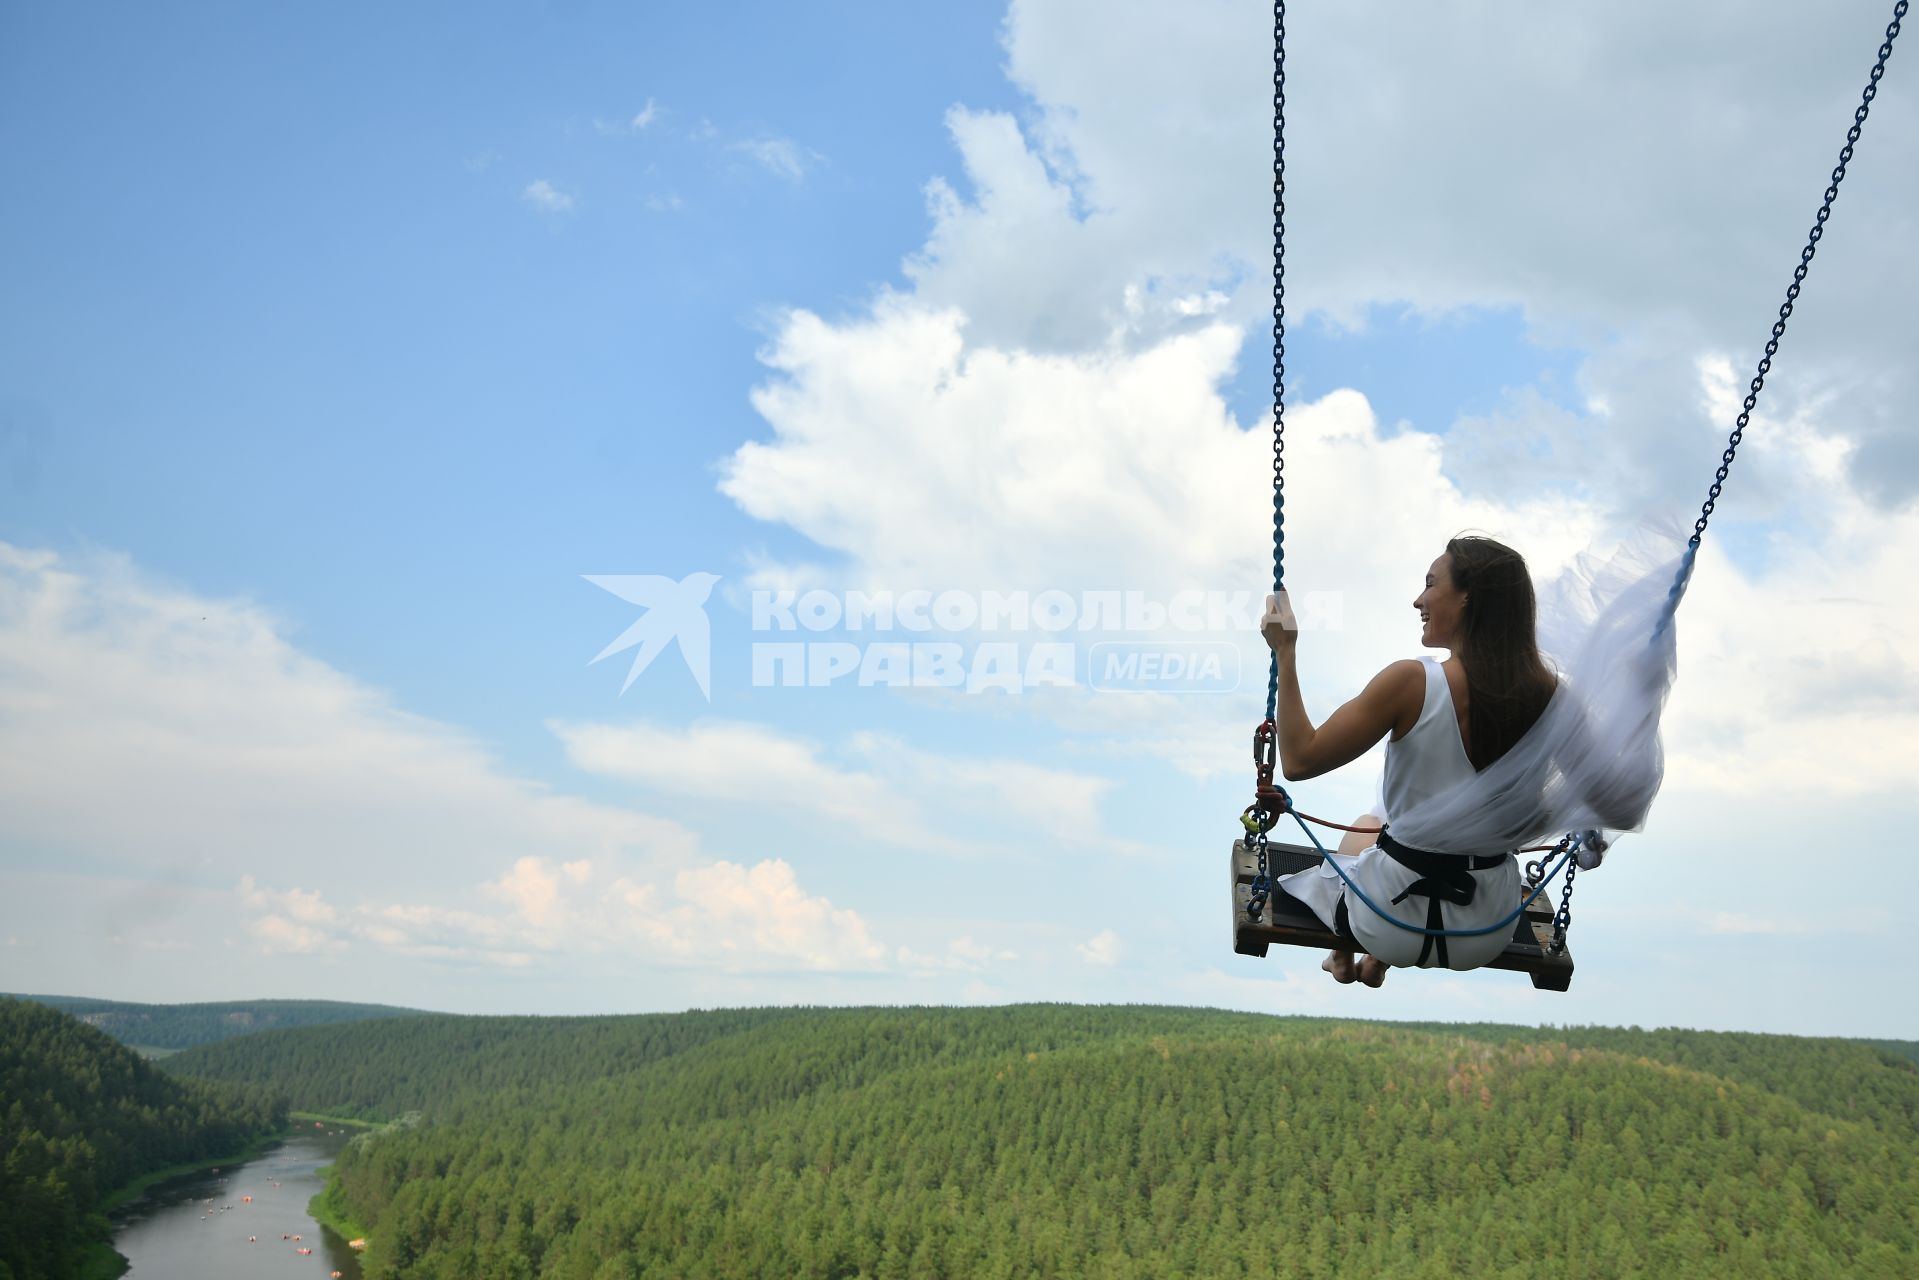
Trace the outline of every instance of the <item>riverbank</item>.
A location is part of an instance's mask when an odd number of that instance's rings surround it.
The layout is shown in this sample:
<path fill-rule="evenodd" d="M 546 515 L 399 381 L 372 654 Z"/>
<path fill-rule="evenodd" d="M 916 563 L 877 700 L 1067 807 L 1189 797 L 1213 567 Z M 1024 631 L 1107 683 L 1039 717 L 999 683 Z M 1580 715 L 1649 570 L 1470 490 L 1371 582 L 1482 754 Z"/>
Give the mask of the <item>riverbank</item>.
<path fill-rule="evenodd" d="M 80 1255 L 73 1274 L 79 1280 L 115 1280 L 126 1273 L 130 1266 L 129 1260 L 112 1247 L 108 1241 L 97 1241 L 87 1246 Z"/>
<path fill-rule="evenodd" d="M 307 1211 L 315 1221 L 337 1233 L 343 1239 L 348 1241 L 365 1240 L 370 1236 L 367 1227 L 352 1217 L 341 1201 L 340 1194 L 341 1188 L 337 1173 L 330 1167 L 320 1171 L 327 1179 L 325 1188 L 308 1202 Z"/>
<path fill-rule="evenodd" d="M 353 1218 L 339 1199 L 340 1184 L 332 1168 L 328 1166 L 318 1172 L 327 1179 L 325 1188 L 308 1202 L 307 1211 L 317 1222 L 339 1234 L 345 1240 L 364 1240 L 369 1235 L 366 1227 Z M 304 1112 L 292 1112 L 289 1119 L 309 1123 L 319 1122 L 343 1127 L 370 1130 L 382 1127 L 389 1122 L 362 1120 Z"/>
<path fill-rule="evenodd" d="M 158 1183 L 204 1170 L 222 1168 L 255 1159 L 285 1140 L 291 1134 L 284 1131 L 265 1135 L 236 1154 L 210 1157 L 153 1171 L 116 1189 L 105 1196 L 94 1211 L 100 1214 L 108 1214 L 128 1203 Z"/>
<path fill-rule="evenodd" d="M 372 1129 L 381 1127 L 388 1122 L 335 1116 L 319 1113 L 293 1111 L 288 1113 L 289 1121 L 309 1125 L 316 1123 L 347 1128 Z"/>

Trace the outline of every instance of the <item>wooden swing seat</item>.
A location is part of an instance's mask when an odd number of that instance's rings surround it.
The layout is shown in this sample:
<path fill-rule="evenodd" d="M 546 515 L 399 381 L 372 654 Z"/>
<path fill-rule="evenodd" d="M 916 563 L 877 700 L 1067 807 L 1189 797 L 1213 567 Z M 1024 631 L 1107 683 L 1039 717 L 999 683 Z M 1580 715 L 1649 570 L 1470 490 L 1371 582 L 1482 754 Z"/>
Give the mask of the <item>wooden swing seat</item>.
<path fill-rule="evenodd" d="M 1242 841 L 1235 841 L 1232 850 L 1232 897 L 1234 950 L 1240 954 L 1263 958 L 1272 943 L 1329 950 L 1347 946 L 1302 904 L 1281 895 L 1269 902 L 1259 922 L 1248 919 L 1247 906 L 1257 869 L 1257 855 Z M 1515 922 L 1514 935 L 1503 952 L 1486 967 L 1527 973 L 1536 989 L 1564 992 L 1569 989 L 1574 967 L 1569 949 L 1552 956 L 1553 912 L 1545 893 Z M 1310 869 L 1320 861 L 1319 852 L 1307 845 L 1268 843 L 1268 862 L 1273 876 Z"/>

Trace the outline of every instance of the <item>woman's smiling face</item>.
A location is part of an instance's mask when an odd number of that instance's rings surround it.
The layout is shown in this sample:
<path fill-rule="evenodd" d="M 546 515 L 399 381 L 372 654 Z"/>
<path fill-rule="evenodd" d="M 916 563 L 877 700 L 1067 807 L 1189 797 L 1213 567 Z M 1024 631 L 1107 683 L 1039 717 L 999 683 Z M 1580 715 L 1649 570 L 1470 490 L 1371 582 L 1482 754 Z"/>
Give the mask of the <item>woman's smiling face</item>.
<path fill-rule="evenodd" d="M 1412 603 L 1422 618 L 1421 642 L 1425 647 L 1453 649 L 1456 645 L 1458 632 L 1463 616 L 1465 594 L 1457 589 L 1454 582 L 1450 554 L 1442 553 L 1432 564 L 1426 575 L 1424 589 Z"/>

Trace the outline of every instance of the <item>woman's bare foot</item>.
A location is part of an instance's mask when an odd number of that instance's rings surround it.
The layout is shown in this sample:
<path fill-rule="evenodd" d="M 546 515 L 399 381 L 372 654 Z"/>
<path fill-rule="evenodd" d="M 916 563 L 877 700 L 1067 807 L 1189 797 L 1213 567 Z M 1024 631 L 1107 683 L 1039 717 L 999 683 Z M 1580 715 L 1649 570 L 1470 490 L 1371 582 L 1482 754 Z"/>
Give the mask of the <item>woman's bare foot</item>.
<path fill-rule="evenodd" d="M 1362 956 L 1359 961 L 1355 972 L 1359 981 L 1372 988 L 1378 988 L 1383 984 L 1389 967 L 1371 956 Z"/>
<path fill-rule="evenodd" d="M 1322 963 L 1322 969 L 1331 974 L 1336 981 L 1342 984 L 1349 984 L 1355 981 L 1357 974 L 1354 962 L 1354 957 L 1351 952 L 1335 950 L 1329 953 Z"/>

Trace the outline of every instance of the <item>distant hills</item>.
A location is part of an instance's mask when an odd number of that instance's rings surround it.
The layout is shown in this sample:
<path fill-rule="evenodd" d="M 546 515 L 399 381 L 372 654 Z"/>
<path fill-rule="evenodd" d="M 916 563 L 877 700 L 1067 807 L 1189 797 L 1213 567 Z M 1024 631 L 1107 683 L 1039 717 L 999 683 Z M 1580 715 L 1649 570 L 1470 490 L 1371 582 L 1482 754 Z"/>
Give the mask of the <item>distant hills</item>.
<path fill-rule="evenodd" d="M 146 1004 L 69 996 L 20 994 L 11 997 L 45 1005 L 70 1014 L 130 1046 L 145 1051 L 174 1051 L 268 1030 L 326 1025 L 414 1015 L 420 1011 L 383 1005 L 311 1000 L 261 1000 L 184 1004 Z"/>
<path fill-rule="evenodd" d="M 1919 1275 L 1919 1069 L 1900 1044 L 1673 1030 L 1371 1024 L 1172 1008 L 1045 1005 L 973 1009 L 765 1009 L 599 1018 L 424 1017 L 300 1029 L 209 1044 L 167 1059 L 168 1070 L 283 1090 L 305 1111 L 407 1121 L 358 1139 L 339 1159 L 327 1201 L 369 1229 L 368 1278 L 411 1276 L 1273 1276 L 1813 1276 L 1899 1278 Z"/>

